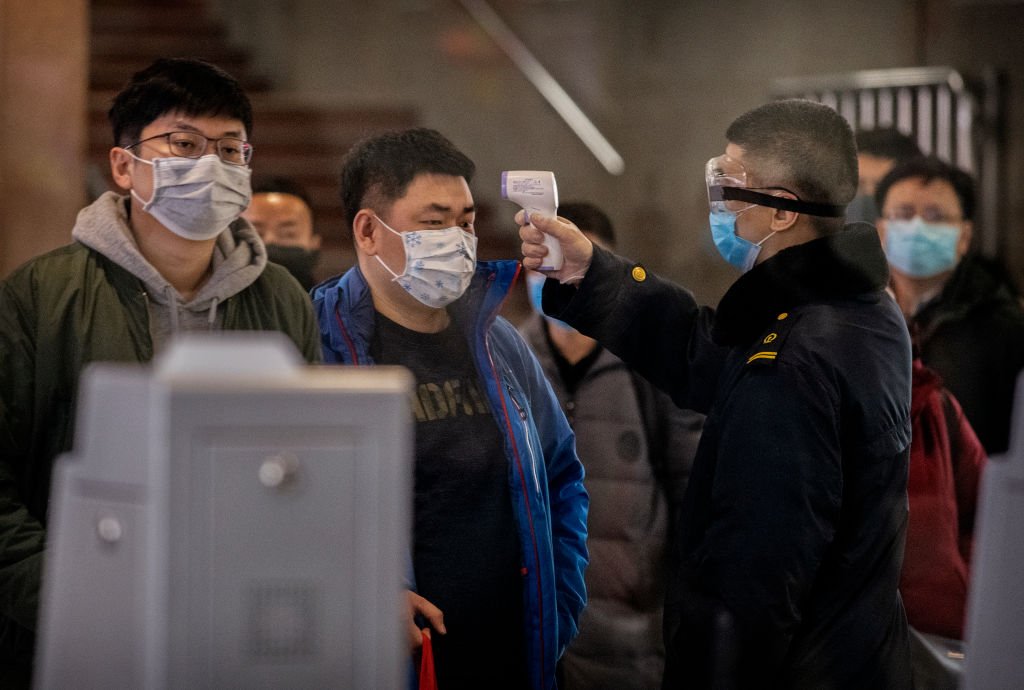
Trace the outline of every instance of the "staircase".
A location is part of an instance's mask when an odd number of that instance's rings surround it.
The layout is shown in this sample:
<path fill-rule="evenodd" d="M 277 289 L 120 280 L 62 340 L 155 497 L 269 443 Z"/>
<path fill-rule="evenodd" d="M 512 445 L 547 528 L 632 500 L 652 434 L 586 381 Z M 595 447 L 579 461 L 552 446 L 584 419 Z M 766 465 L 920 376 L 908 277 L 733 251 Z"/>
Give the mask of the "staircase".
<path fill-rule="evenodd" d="M 246 51 L 230 44 L 226 31 L 203 0 L 91 0 L 89 139 L 90 186 L 94 194 L 107 189 L 117 189 L 110 177 L 108 157 L 112 136 L 106 115 L 113 98 L 133 74 L 160 57 L 199 57 L 220 66 L 241 82 L 253 104 L 254 177 L 284 176 L 293 178 L 308 190 L 317 226 L 323 238 L 324 273 L 330 274 L 354 263 L 353 254 L 341 214 L 338 186 L 341 156 L 360 138 L 377 131 L 416 125 L 418 117 L 412 108 L 341 108 L 305 103 L 275 91 L 270 81 L 253 71 Z"/>

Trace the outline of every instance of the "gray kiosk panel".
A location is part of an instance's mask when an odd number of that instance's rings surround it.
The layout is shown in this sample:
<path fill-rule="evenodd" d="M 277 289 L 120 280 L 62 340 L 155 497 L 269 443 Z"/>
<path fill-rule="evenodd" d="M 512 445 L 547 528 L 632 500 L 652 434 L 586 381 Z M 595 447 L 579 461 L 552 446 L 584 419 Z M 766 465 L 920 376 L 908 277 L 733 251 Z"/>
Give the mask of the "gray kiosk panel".
<path fill-rule="evenodd" d="M 46 562 L 38 687 L 243 688 L 320 687 L 400 687 L 408 673 L 400 609 L 408 546 L 411 469 L 411 434 L 407 371 L 385 368 L 275 366 L 256 357 L 258 371 L 234 364 L 226 370 L 150 369 L 112 365 L 94 366 L 84 377 L 78 452 L 59 461 L 53 496 L 55 510 Z M 244 348 L 247 339 L 194 342 L 186 362 L 205 358 L 204 348 Z"/>
<path fill-rule="evenodd" d="M 1017 385 L 1010 448 L 1005 457 L 992 457 L 986 467 L 979 492 L 979 506 L 969 599 L 963 688 L 967 690 L 1018 690 L 1024 686 L 1024 554 L 1024 539 L 1021 534 L 1024 523 L 1024 376 L 1020 376 Z"/>

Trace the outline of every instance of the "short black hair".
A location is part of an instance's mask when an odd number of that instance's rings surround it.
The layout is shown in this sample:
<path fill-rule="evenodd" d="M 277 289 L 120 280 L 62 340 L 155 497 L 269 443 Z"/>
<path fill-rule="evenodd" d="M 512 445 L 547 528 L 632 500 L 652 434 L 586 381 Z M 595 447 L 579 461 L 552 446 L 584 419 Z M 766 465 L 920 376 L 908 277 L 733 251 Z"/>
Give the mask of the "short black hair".
<path fill-rule="evenodd" d="M 475 171 L 474 163 L 436 130 L 425 128 L 401 129 L 370 136 L 355 144 L 343 158 L 340 179 L 340 195 L 347 226 L 350 230 L 355 217 L 361 208 L 372 207 L 383 213 L 382 207 L 402 197 L 415 177 L 425 173 L 462 177 L 469 183 Z"/>
<path fill-rule="evenodd" d="M 292 178 L 281 176 L 258 177 L 254 176 L 252 183 L 252 194 L 271 193 L 283 194 L 297 197 L 303 201 L 312 212 L 312 204 L 305 187 Z"/>
<path fill-rule="evenodd" d="M 161 58 L 132 76 L 128 83 L 116 96 L 108 113 L 115 146 L 126 146 L 137 141 L 143 129 L 158 118 L 168 113 L 177 112 L 190 116 L 223 116 L 239 120 L 243 123 L 247 137 L 252 135 L 252 105 L 238 81 L 219 67 L 199 59 L 187 58 Z"/>
<path fill-rule="evenodd" d="M 874 129 L 861 130 L 856 133 L 856 142 L 858 153 L 866 154 L 874 157 L 898 161 L 922 155 L 920 148 L 914 139 L 894 128 L 878 128 Z"/>
<path fill-rule="evenodd" d="M 592 234 L 611 248 L 616 248 L 616 237 L 613 225 L 609 217 L 597 206 L 588 202 L 568 202 L 560 205 L 557 212 L 559 216 L 563 217 L 572 222 L 584 233 Z"/>
<path fill-rule="evenodd" d="M 945 181 L 952 186 L 960 202 L 962 217 L 966 220 L 973 220 L 976 202 L 974 179 L 970 174 L 934 156 L 917 156 L 897 163 L 878 183 L 875 194 L 875 200 L 879 210 L 883 209 L 889 189 L 897 182 L 910 178 L 916 178 L 927 184 L 935 180 Z"/>
<path fill-rule="evenodd" d="M 831 107 L 810 100 L 787 99 L 767 103 L 739 116 L 727 129 L 725 138 L 743 149 L 766 184 L 783 186 L 805 201 L 838 205 L 848 204 L 855 196 L 858 184 L 857 152 L 853 132 L 847 121 Z M 844 219 L 810 216 L 818 233 L 834 232 L 842 227 Z"/>

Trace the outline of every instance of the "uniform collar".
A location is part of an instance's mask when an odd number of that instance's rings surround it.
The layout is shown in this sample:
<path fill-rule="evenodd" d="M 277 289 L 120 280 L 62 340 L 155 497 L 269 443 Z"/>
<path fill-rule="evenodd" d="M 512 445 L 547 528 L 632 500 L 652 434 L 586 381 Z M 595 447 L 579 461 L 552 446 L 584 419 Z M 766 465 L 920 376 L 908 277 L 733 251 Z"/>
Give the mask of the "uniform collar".
<path fill-rule="evenodd" d="M 865 223 L 848 224 L 841 232 L 785 249 L 753 268 L 738 279 L 722 298 L 712 327 L 712 336 L 717 343 L 724 345 L 743 345 L 755 338 L 780 314 L 811 302 L 854 296 L 883 290 L 888 281 L 888 265 L 875 227 Z"/>

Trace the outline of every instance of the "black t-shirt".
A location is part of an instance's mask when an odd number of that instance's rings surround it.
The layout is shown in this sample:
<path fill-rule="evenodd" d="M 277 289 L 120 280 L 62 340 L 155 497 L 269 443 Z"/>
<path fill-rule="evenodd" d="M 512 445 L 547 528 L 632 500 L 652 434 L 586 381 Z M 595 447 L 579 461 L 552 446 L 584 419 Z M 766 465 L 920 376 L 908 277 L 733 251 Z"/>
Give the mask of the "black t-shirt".
<path fill-rule="evenodd" d="M 371 353 L 377 363 L 402 365 L 411 370 L 416 382 L 412 403 L 416 421 L 413 560 L 418 593 L 443 610 L 447 635 L 432 635 L 439 686 L 445 690 L 461 688 L 527 688 L 523 619 L 520 546 L 513 515 L 503 436 L 489 406 L 464 335 L 454 327 L 432 334 L 411 331 L 378 314 Z"/>

